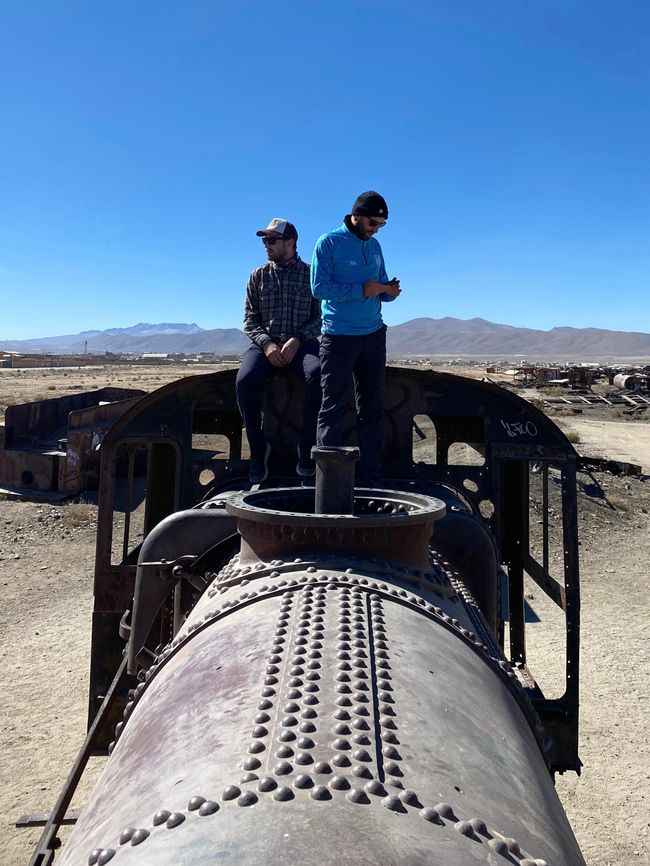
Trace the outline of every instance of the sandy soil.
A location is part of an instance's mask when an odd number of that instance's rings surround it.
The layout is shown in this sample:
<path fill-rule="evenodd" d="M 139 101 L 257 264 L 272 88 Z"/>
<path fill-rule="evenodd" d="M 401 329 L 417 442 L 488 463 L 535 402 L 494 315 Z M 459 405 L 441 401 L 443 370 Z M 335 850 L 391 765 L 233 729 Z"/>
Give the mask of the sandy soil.
<path fill-rule="evenodd" d="M 14 823 L 21 814 L 50 810 L 85 734 L 94 541 L 95 507 L 87 494 L 85 504 L 0 501 L 0 570 L 4 603 L 0 612 L 1 645 L 0 832 L 5 866 L 27 864 L 41 829 L 16 829 Z M 650 477 L 617 477 L 605 472 L 579 473 L 582 590 L 581 755 L 584 765 L 582 777 L 558 777 L 557 787 L 589 866 L 650 863 L 648 804 L 650 755 L 647 726 L 648 699 L 647 690 L 648 652 L 644 632 L 647 608 L 650 549 Z M 196 370 L 173 368 L 102 368 L 90 371 L 0 371 L 0 405 L 112 384 L 149 389 Z M 650 466 L 650 423 L 604 416 L 559 417 L 563 428 L 571 427 L 580 436 L 579 452 L 643 464 L 646 474 Z M 556 616 L 534 585 L 528 586 L 528 602 L 538 621 L 530 626 L 530 667 L 551 690 L 561 668 L 548 662 L 559 645 Z M 78 809 L 101 768 L 102 759 L 94 759 L 72 806 Z"/>

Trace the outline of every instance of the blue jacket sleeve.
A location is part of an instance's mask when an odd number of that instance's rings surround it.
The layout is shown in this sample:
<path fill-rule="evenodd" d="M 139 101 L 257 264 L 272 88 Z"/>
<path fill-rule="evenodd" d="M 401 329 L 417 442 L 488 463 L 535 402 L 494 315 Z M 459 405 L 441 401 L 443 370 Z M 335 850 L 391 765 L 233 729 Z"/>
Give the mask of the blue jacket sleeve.
<path fill-rule="evenodd" d="M 363 283 L 345 283 L 335 282 L 333 275 L 333 251 L 331 239 L 322 236 L 317 242 L 312 256 L 311 267 L 311 286 L 313 296 L 318 299 L 342 302 L 356 301 L 363 298 Z"/>
<path fill-rule="evenodd" d="M 381 257 L 381 265 L 378 280 L 382 283 L 388 283 L 389 279 L 386 271 L 383 255 L 380 250 Z M 385 303 L 394 301 L 396 298 L 386 293 L 383 293 L 379 295 L 380 300 Z"/>

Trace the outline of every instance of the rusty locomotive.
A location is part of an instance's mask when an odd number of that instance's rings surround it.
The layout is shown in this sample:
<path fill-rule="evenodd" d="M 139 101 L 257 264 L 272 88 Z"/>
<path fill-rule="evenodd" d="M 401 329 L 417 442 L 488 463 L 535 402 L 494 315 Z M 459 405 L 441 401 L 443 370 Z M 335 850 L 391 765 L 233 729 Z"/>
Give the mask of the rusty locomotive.
<path fill-rule="evenodd" d="M 234 397 L 235 370 L 183 379 L 140 399 L 115 423 L 102 444 L 92 641 L 88 737 L 31 862 L 43 866 L 54 859 L 59 827 L 89 755 L 109 751 L 106 768 L 56 862 L 63 864 L 245 864 L 314 863 L 575 866 L 585 863 L 553 785 L 554 773 L 580 770 L 578 748 L 579 590 L 575 451 L 559 429 L 532 405 L 493 384 L 427 371 L 388 367 L 382 452 L 386 481 L 383 491 L 354 488 L 354 413 L 346 418 L 347 449 L 320 449 L 315 487 L 301 487 L 294 470 L 303 385 L 285 374 L 271 377 L 264 395 L 265 434 L 272 446 L 269 482 L 249 490 L 241 424 Z M 529 581 L 556 612 L 561 630 L 561 683 L 549 697 L 527 663 Z M 559 644 L 556 640 L 537 655 L 544 659 Z"/>

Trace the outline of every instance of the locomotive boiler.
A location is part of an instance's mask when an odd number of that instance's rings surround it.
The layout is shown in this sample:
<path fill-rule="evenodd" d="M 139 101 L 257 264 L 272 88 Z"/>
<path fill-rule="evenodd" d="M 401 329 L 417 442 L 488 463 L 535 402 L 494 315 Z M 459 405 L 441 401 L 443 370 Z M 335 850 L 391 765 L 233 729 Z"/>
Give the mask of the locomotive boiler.
<path fill-rule="evenodd" d="M 271 478 L 262 488 L 248 489 L 232 371 L 184 379 L 143 398 L 122 417 L 103 442 L 88 739 L 32 861 L 42 866 L 54 857 L 56 831 L 89 753 L 110 752 L 102 775 L 56 862 L 63 864 L 245 864 L 314 863 L 575 866 L 585 863 L 553 785 L 554 773 L 580 769 L 577 747 L 579 604 L 574 450 L 559 430 L 536 408 L 496 386 L 444 374 L 388 368 L 383 446 L 385 490 L 355 488 L 352 412 L 348 419 L 348 447 L 317 449 L 317 484 L 303 488 L 293 473 L 302 395 L 299 380 L 276 375 L 265 392 L 265 433 L 272 446 Z M 557 607 L 563 625 L 565 678 L 556 698 L 546 696 L 527 663 L 525 585 L 532 580 Z M 548 521 L 559 508 L 559 524 Z"/>

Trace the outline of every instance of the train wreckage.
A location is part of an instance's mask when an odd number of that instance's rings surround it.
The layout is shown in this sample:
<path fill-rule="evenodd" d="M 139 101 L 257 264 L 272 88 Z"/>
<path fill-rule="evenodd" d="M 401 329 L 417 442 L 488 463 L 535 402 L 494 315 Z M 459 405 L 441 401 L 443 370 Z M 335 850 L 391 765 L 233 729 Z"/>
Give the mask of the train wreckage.
<path fill-rule="evenodd" d="M 294 468 L 303 389 L 299 379 L 275 374 L 264 394 L 265 435 L 272 446 L 269 481 L 250 491 L 232 370 L 182 379 L 135 401 L 108 430 L 102 444 L 92 641 L 88 736 L 30 863 L 43 866 L 55 859 L 59 829 L 89 755 L 109 751 L 106 765 L 56 864 L 246 864 L 315 863 L 576 866 L 585 863 L 552 783 L 555 772 L 578 771 L 579 589 L 575 451 L 560 430 L 534 406 L 496 386 L 436 372 L 388 368 L 383 436 L 384 490 L 354 487 L 354 413 L 346 418 L 347 448 L 317 450 L 316 487 L 301 487 Z M 527 663 L 525 585 L 532 578 L 558 608 L 564 637 L 564 679 L 555 697 L 547 696 Z M 414 462 L 414 430 L 436 439 L 426 460 Z M 541 520 L 531 519 L 528 494 L 535 483 L 543 504 Z M 559 535 L 548 519 L 549 501 L 559 502 Z"/>

